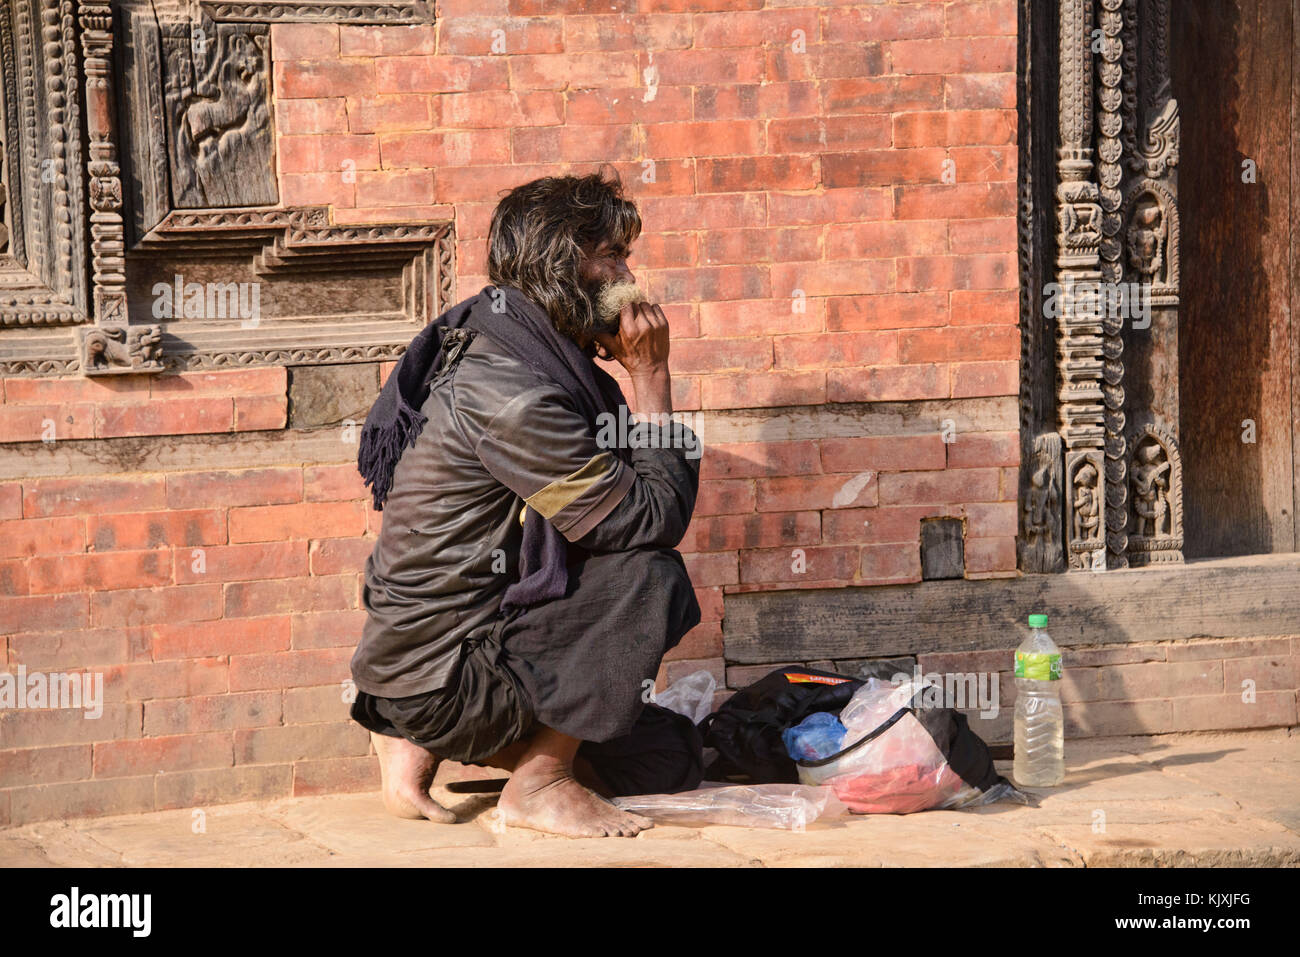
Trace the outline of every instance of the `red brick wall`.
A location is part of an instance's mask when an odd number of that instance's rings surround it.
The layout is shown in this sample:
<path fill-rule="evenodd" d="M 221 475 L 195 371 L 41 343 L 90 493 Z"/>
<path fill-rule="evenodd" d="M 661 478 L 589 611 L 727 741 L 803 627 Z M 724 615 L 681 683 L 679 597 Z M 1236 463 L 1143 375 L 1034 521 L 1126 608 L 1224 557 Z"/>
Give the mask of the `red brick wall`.
<path fill-rule="evenodd" d="M 454 218 L 460 296 L 485 284 L 485 232 L 498 191 L 537 176 L 614 163 L 641 209 L 646 229 L 631 264 L 672 320 L 676 407 L 727 423 L 736 410 L 884 401 L 929 402 L 958 412 L 980 399 L 1015 404 L 1018 352 L 1015 241 L 1015 7 L 1012 0 L 801 5 L 800 0 L 447 0 L 435 27 L 273 26 L 276 152 L 283 203 L 329 204 L 338 223 Z M 5 380 L 0 442 L 26 450 L 55 422 L 55 440 L 107 439 L 93 473 L 0 483 L 0 649 L 10 668 L 103 670 L 109 701 L 99 722 L 65 712 L 0 715 L 0 823 L 369 787 L 378 781 L 365 735 L 347 722 L 340 688 L 360 625 L 359 574 L 376 528 L 343 442 L 331 456 L 227 466 L 217 445 L 207 460 L 168 457 L 166 435 L 229 432 L 231 446 L 285 430 L 284 369 L 144 378 Z M 709 446 L 697 516 L 683 545 L 705 614 L 662 678 L 707 666 L 721 678 L 724 594 L 742 589 L 863 585 L 919 581 L 919 520 L 936 515 L 965 518 L 968 576 L 1014 575 L 1018 446 L 1014 426 L 977 433 L 838 434 L 815 415 L 813 428 L 777 439 L 755 426 Z M 162 458 L 113 466 L 128 436 L 154 436 Z"/>

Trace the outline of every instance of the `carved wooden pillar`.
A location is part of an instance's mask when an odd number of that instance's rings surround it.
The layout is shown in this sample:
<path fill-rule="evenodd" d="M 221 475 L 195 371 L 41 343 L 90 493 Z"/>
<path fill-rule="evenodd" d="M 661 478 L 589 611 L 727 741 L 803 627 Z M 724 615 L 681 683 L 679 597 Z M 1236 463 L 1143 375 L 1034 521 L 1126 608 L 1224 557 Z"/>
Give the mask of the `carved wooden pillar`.
<path fill-rule="evenodd" d="M 79 5 L 88 138 L 88 172 L 92 268 L 92 294 L 94 327 L 82 330 L 82 370 L 87 374 L 155 372 L 163 369 L 160 352 L 161 332 L 158 326 L 129 327 L 125 281 L 125 245 L 122 213 L 123 199 L 119 165 L 117 159 L 111 71 L 113 38 L 112 13 L 109 2 L 83 2 Z"/>
<path fill-rule="evenodd" d="M 1058 426 L 1065 448 L 1063 483 L 1066 553 L 1070 569 L 1106 567 L 1104 525 L 1106 473 L 1104 461 L 1103 358 L 1102 325 L 1096 291 L 1102 275 L 1100 253 L 1102 214 L 1100 190 L 1094 179 L 1092 140 L 1093 95 L 1091 37 L 1093 18 L 1093 0 L 1061 0 L 1059 24 L 1059 143 L 1057 151 L 1057 233 L 1056 282 L 1060 288 L 1060 307 L 1057 322 Z"/>

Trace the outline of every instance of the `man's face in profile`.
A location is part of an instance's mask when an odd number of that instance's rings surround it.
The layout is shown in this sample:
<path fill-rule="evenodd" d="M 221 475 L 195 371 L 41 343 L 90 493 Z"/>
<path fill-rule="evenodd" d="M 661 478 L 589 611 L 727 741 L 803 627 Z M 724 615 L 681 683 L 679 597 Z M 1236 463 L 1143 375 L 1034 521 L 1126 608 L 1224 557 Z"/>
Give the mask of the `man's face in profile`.
<path fill-rule="evenodd" d="M 597 325 L 589 334 L 600 332 L 614 333 L 618 330 L 621 309 L 626 305 L 648 300 L 638 285 L 626 261 L 631 251 L 624 245 L 605 241 L 586 253 L 580 266 L 583 292 L 590 301 Z"/>

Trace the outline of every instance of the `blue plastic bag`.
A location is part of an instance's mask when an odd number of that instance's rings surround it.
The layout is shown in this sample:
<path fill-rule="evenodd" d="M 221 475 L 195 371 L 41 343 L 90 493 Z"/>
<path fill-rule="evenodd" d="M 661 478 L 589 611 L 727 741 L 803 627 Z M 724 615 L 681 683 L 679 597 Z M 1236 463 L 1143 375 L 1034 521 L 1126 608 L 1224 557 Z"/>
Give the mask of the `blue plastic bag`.
<path fill-rule="evenodd" d="M 782 739 L 791 758 L 797 761 L 809 761 L 821 759 L 837 753 L 847 732 L 845 727 L 834 714 L 827 712 L 818 712 L 807 717 L 799 724 L 783 732 Z"/>

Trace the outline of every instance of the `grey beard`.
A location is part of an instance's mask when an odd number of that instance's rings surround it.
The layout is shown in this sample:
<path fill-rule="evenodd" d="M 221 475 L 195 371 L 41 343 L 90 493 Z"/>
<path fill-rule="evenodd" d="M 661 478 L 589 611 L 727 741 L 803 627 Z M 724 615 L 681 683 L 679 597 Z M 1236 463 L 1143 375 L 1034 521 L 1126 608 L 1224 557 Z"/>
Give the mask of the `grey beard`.
<path fill-rule="evenodd" d="M 624 306 L 648 301 L 648 296 L 636 283 L 623 281 L 609 281 L 601 285 L 592 299 L 598 321 L 603 324 L 616 326 L 621 312 Z"/>

